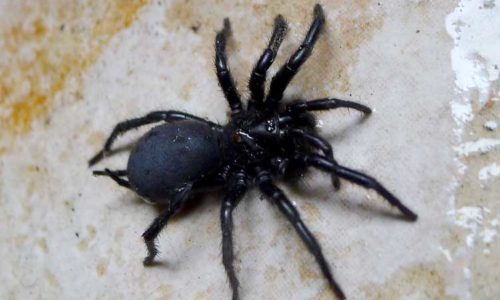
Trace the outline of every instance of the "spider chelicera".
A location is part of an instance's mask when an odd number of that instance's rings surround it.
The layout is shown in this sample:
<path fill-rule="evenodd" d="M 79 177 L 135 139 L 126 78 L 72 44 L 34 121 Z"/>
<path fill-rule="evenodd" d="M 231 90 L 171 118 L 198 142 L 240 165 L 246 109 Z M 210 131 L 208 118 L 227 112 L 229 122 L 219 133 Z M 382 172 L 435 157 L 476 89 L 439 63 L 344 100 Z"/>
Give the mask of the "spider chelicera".
<path fill-rule="evenodd" d="M 274 178 L 294 182 L 309 166 L 331 174 L 333 186 L 338 190 L 343 179 L 374 190 L 400 210 L 407 220 L 415 221 L 418 217 L 390 192 L 372 177 L 340 165 L 334 158 L 330 144 L 315 131 L 315 119 L 310 112 L 340 108 L 352 108 L 367 115 L 371 113 L 371 109 L 359 103 L 331 98 L 306 101 L 292 101 L 285 105 L 281 100 L 286 87 L 310 55 L 325 22 L 323 9 L 318 3 L 314 8 L 314 19 L 300 47 L 279 70 L 272 79 L 267 96 L 265 92 L 266 73 L 275 58 L 287 30 L 287 25 L 281 14 L 275 18 L 274 29 L 268 45 L 253 69 L 248 85 L 251 95 L 245 110 L 227 64 L 226 53 L 226 41 L 231 33 L 229 20 L 225 18 L 223 29 L 217 33 L 215 41 L 215 64 L 218 80 L 231 109 L 231 120 L 223 126 L 186 113 L 175 111 L 154 111 L 141 118 L 127 120 L 116 125 L 101 151 L 88 162 L 93 165 L 110 153 L 112 144 L 119 135 L 144 125 L 159 122 L 167 123 L 153 128 L 138 141 L 129 157 L 127 169 L 114 171 L 107 169 L 92 172 L 96 175 L 107 175 L 119 184 L 132 190 L 150 202 L 165 206 L 164 210 L 143 234 L 148 253 L 143 265 L 151 265 L 158 252 L 155 241 L 170 217 L 181 209 L 194 193 L 217 187 L 225 189 L 220 215 L 222 234 L 222 259 L 233 293 L 233 299 L 238 299 L 238 282 L 233 265 L 232 214 L 240 199 L 252 185 L 257 185 L 262 193 L 277 207 L 293 226 L 304 243 L 315 258 L 322 272 L 337 297 L 344 300 L 345 296 L 333 277 L 328 264 L 316 239 L 303 222 L 296 208 L 280 188 L 274 184 Z"/>

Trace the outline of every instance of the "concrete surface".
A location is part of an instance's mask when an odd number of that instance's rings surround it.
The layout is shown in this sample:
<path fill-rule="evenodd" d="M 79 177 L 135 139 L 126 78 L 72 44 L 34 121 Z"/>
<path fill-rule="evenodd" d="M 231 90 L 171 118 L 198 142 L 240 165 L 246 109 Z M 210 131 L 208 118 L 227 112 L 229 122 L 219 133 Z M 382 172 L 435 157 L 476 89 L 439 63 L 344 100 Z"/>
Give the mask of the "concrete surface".
<path fill-rule="evenodd" d="M 295 50 L 309 24 L 314 1 L 165 1 L 117 0 L 68 2 L 60 0 L 32 1 L 2 1 L 0 5 L 0 235 L 0 299 L 229 299 L 230 292 L 221 262 L 218 214 L 221 194 L 215 193 L 202 198 L 200 204 L 173 220 L 160 238 L 160 265 L 149 269 L 141 266 L 145 250 L 140 235 L 159 211 L 143 203 L 136 196 L 105 179 L 93 177 L 85 162 L 99 149 L 115 123 L 157 109 L 180 109 L 223 124 L 227 120 L 227 108 L 213 71 L 213 39 L 225 16 L 232 19 L 234 37 L 229 44 L 229 62 L 242 92 L 251 69 L 269 37 L 274 16 L 281 12 L 291 25 L 272 72 Z M 286 93 L 288 98 L 299 97 L 307 99 L 331 96 L 359 101 L 375 108 L 375 113 L 363 123 L 357 113 L 345 110 L 319 114 L 321 132 L 331 141 L 339 162 L 375 176 L 421 216 L 417 223 L 402 222 L 378 195 L 347 183 L 335 194 L 326 177 L 313 171 L 299 187 L 284 187 L 321 243 L 337 279 L 350 299 L 496 299 L 500 293 L 500 247 L 498 242 L 500 179 L 500 131 L 499 80 L 500 2 L 493 0 L 431 1 L 334 1 L 322 1 L 328 18 L 326 28 L 314 52 Z M 259 192 L 250 191 L 235 213 L 236 264 L 243 299 L 329 299 L 333 298 L 315 263 L 290 226 L 268 202 L 260 200 Z M 126 163 L 126 153 L 120 153 L 97 166 L 121 167 Z M 144 131 L 125 136 L 118 144 L 127 145 Z"/>

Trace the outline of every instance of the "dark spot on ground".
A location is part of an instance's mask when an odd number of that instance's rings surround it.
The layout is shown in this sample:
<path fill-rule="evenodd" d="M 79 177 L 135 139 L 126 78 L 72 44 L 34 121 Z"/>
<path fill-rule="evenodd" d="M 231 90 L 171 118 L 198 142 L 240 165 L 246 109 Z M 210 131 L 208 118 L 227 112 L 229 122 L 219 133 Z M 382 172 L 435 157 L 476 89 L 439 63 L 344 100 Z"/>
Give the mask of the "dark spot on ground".
<path fill-rule="evenodd" d="M 199 30 L 201 26 L 200 24 L 197 24 L 190 26 L 190 29 L 195 33 L 197 33 Z"/>

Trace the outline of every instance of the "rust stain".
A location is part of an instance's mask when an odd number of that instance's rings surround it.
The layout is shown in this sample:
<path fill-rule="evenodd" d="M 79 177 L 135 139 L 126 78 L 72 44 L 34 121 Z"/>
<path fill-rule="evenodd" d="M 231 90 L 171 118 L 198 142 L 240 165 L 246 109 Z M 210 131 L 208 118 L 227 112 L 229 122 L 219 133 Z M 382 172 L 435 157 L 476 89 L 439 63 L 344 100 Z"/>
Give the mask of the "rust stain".
<path fill-rule="evenodd" d="M 44 253 L 48 253 L 48 249 L 47 242 L 45 238 L 40 238 L 39 240 L 38 238 L 37 244 Z"/>
<path fill-rule="evenodd" d="M 9 2 L 7 11 L 18 12 L 7 21 L 3 21 L 0 31 L 0 57 L 4 58 L 0 63 L 0 131 L 17 135 L 27 133 L 33 121 L 46 118 L 56 95 L 63 89 L 70 78 L 80 81 L 82 72 L 96 60 L 103 48 L 117 32 L 126 28 L 132 24 L 140 8 L 146 4 L 147 0 L 128 0 L 124 1 L 114 0 L 101 1 L 91 0 L 68 5 L 67 1 L 58 0 L 50 2 L 49 6 L 44 2 Z"/>
<path fill-rule="evenodd" d="M 65 200 L 63 203 L 66 208 L 72 211 L 74 211 L 75 207 L 74 205 L 74 201 L 72 200 Z"/>
<path fill-rule="evenodd" d="M 49 271 L 50 270 L 45 270 L 44 276 L 47 281 L 52 287 L 56 288 L 60 288 L 60 285 L 57 279 L 54 274 Z"/>
<path fill-rule="evenodd" d="M 96 269 L 96 274 L 100 277 L 106 275 L 107 271 L 107 264 L 105 262 L 101 262 L 97 264 Z"/>
<path fill-rule="evenodd" d="M 78 250 L 82 251 L 83 252 L 87 250 L 90 242 L 96 237 L 96 229 L 95 227 L 91 225 L 87 225 L 86 227 L 87 233 L 87 238 L 82 239 L 78 242 L 77 246 Z"/>
<path fill-rule="evenodd" d="M 33 211 L 33 206 L 30 205 L 30 204 L 23 202 L 22 206 L 23 206 L 24 213 L 22 218 L 25 220 L 29 220 L 31 218 Z"/>
<path fill-rule="evenodd" d="M 418 295 L 427 299 L 455 299 L 455 298 L 447 295 L 446 290 L 444 272 L 434 265 L 420 264 L 401 269 L 397 272 L 386 282 L 382 286 L 372 284 L 364 286 L 362 289 L 362 293 L 364 299 L 401 299 L 413 295 Z M 425 291 L 420 288 L 425 286 Z"/>
<path fill-rule="evenodd" d="M 326 300 L 335 299 L 332 291 L 328 286 L 325 286 L 317 295 L 312 298 L 314 300 Z"/>
<path fill-rule="evenodd" d="M 303 282 L 306 281 L 314 281 L 322 278 L 322 277 L 314 267 L 317 267 L 314 265 L 312 265 L 303 261 L 301 261 L 299 265 L 299 272 L 300 278 Z"/>
<path fill-rule="evenodd" d="M 24 247 L 28 239 L 28 235 L 22 234 L 20 235 L 18 235 L 13 238 L 14 244 L 16 247 L 21 248 L 19 247 Z"/>
<path fill-rule="evenodd" d="M 344 15 L 338 18 L 340 26 L 334 33 L 336 43 L 341 47 L 345 49 L 347 59 L 333 59 L 336 70 L 333 72 L 335 80 L 335 89 L 343 93 L 347 93 L 352 88 L 349 79 L 349 73 L 354 65 L 358 64 L 358 52 L 356 51 L 362 44 L 370 39 L 376 30 L 379 30 L 383 24 L 383 16 L 379 15 L 363 14 L 359 18 L 353 19 Z"/>
<path fill-rule="evenodd" d="M 184 85 L 183 86 L 180 91 L 180 96 L 183 101 L 189 101 L 190 99 L 191 92 L 192 88 L 192 84 L 193 83 L 189 82 Z"/>
<path fill-rule="evenodd" d="M 124 235 L 125 227 L 120 227 L 119 229 L 115 231 L 114 240 L 116 243 L 120 243 L 122 240 Z"/>
<path fill-rule="evenodd" d="M 88 241 L 86 240 L 81 240 L 78 244 L 77 246 L 80 251 L 83 252 L 87 250 L 88 248 Z"/>
<path fill-rule="evenodd" d="M 161 284 L 155 291 L 154 295 L 153 295 L 152 299 L 170 299 L 172 298 L 172 294 L 174 290 L 174 286 L 169 284 Z"/>
<path fill-rule="evenodd" d="M 206 292 L 200 292 L 196 293 L 196 294 L 194 298 L 194 300 L 203 300 L 208 299 L 208 296 Z"/>
<path fill-rule="evenodd" d="M 270 282 L 275 281 L 278 277 L 280 273 L 280 270 L 274 266 L 272 265 L 268 265 L 265 270 L 264 275 L 266 281 Z"/>
<path fill-rule="evenodd" d="M 107 136 L 101 132 L 94 132 L 89 135 L 86 141 L 89 146 L 93 146 L 95 147 L 102 146 L 102 141 L 106 140 Z"/>
<path fill-rule="evenodd" d="M 309 219 L 313 222 L 317 220 L 321 220 L 321 213 L 319 209 L 318 209 L 316 205 L 310 202 L 307 202 L 302 205 L 301 206 L 301 210 L 305 216 L 305 218 Z"/>
<path fill-rule="evenodd" d="M 196 293 L 193 299 L 196 300 L 201 300 L 208 299 L 212 298 L 209 296 L 213 295 L 214 291 L 214 289 L 213 287 L 209 287 L 203 291 Z"/>
<path fill-rule="evenodd" d="M 494 103 L 498 101 L 500 98 L 500 80 L 494 80 L 496 81 L 491 82 L 491 86 L 489 91 L 487 100 L 485 104 L 483 106 L 480 111 L 482 113 L 486 112 L 494 107 Z"/>
<path fill-rule="evenodd" d="M 89 239 L 91 240 L 95 238 L 96 234 L 96 229 L 95 227 L 91 225 L 87 225 L 87 228 L 86 226 L 89 235 Z"/>
<path fill-rule="evenodd" d="M 27 169 L 28 172 L 36 173 L 40 172 L 40 167 L 38 165 L 34 165 L 30 164 L 31 165 L 28 165 L 26 169 Z"/>
<path fill-rule="evenodd" d="M 299 246 L 297 247 L 290 248 L 291 254 L 290 254 L 293 258 L 293 262 L 297 262 L 298 266 L 298 272 L 302 283 L 306 286 L 323 278 L 316 264 L 312 263 L 311 257 L 306 257 L 310 254 L 306 252 Z M 318 238 L 318 234 L 316 231 L 312 233 Z"/>

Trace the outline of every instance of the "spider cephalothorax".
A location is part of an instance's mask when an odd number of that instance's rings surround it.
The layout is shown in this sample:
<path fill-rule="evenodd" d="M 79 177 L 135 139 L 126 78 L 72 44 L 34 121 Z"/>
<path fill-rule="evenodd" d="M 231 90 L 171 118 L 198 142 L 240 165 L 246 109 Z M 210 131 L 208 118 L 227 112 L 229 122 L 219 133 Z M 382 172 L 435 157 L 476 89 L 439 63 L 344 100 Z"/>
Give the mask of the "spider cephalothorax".
<path fill-rule="evenodd" d="M 231 119 L 226 126 L 222 126 L 186 113 L 174 111 L 154 111 L 141 118 L 127 120 L 117 124 L 101 151 L 88 162 L 92 166 L 111 152 L 112 143 L 120 134 L 143 125 L 159 122 L 167 123 L 152 129 L 139 140 L 129 158 L 127 169 L 115 171 L 108 170 L 94 171 L 95 175 L 107 175 L 123 186 L 129 188 L 149 201 L 166 207 L 143 234 L 148 252 L 143 264 L 151 265 L 158 252 L 154 242 L 156 238 L 171 216 L 181 209 L 193 193 L 215 187 L 226 189 L 220 214 L 222 234 L 223 263 L 230 281 L 234 299 L 238 299 L 238 281 L 233 267 L 232 212 L 249 187 L 256 185 L 265 196 L 274 203 L 291 223 L 316 260 L 334 292 L 339 298 L 344 299 L 344 294 L 334 279 L 318 243 L 301 219 L 299 213 L 280 188 L 273 183 L 275 179 L 288 180 L 312 167 L 331 174 L 333 186 L 340 188 L 340 178 L 374 190 L 402 212 L 407 219 L 414 222 L 418 216 L 405 206 L 390 192 L 370 176 L 343 166 L 335 161 L 330 144 L 316 133 L 314 118 L 310 112 L 340 108 L 352 108 L 367 115 L 371 113 L 371 108 L 354 102 L 330 98 L 306 101 L 292 101 L 285 104 L 281 101 L 285 88 L 309 56 L 325 22 L 322 6 L 316 5 L 314 9 L 314 19 L 300 47 L 279 70 L 273 77 L 267 96 L 265 92 L 266 73 L 276 56 L 287 29 L 286 23 L 280 14 L 276 17 L 272 36 L 267 47 L 262 54 L 254 68 L 249 81 L 250 96 L 246 110 L 243 106 L 226 62 L 226 40 L 230 34 L 230 22 L 225 18 L 223 29 L 217 33 L 215 43 L 215 63 L 218 80 L 231 109 Z"/>

